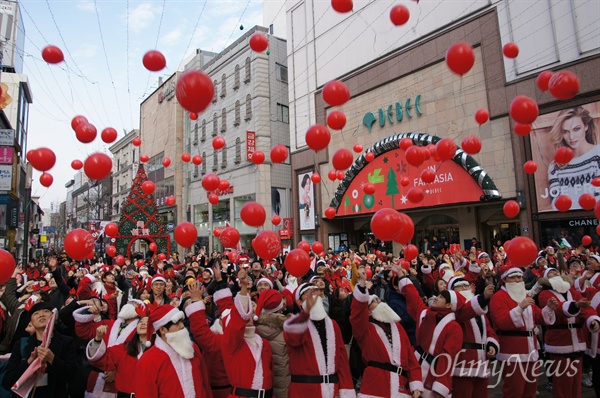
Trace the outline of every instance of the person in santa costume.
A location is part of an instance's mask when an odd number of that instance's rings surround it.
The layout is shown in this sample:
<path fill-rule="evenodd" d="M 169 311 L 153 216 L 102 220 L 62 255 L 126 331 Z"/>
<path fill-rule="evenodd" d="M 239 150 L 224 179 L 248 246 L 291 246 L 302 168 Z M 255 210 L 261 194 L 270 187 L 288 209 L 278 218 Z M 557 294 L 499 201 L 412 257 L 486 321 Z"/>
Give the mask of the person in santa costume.
<path fill-rule="evenodd" d="M 463 335 L 462 348 L 455 363 L 453 379 L 453 395 L 463 398 L 483 398 L 488 396 L 487 389 L 490 372 L 488 367 L 490 359 L 495 357 L 499 350 L 498 338 L 486 315 L 476 315 L 469 319 L 458 319 Z M 474 296 L 471 285 L 465 278 L 457 276 L 452 278 L 448 283 L 447 288 L 461 295 L 468 301 L 472 300 Z M 494 287 L 488 284 L 483 295 L 492 296 Z"/>
<path fill-rule="evenodd" d="M 358 397 L 406 397 L 420 397 L 423 387 L 421 376 L 421 367 L 415 356 L 407 334 L 400 323 L 400 318 L 385 302 L 381 302 L 376 295 L 369 295 L 366 286 L 366 270 L 362 267 L 358 269 L 359 282 L 355 287 L 352 300 L 350 322 L 352 326 L 353 335 L 361 348 L 363 361 L 367 366 L 363 374 L 363 379 Z"/>
<path fill-rule="evenodd" d="M 580 292 L 585 292 L 586 286 L 591 286 L 596 289 L 600 290 L 600 256 L 596 255 L 590 255 L 587 261 L 587 268 L 588 270 L 582 277 L 578 278 L 574 285 L 576 289 Z"/>
<path fill-rule="evenodd" d="M 96 337 L 96 329 L 101 326 L 106 326 L 108 331 L 103 337 L 105 345 L 109 348 L 119 344 L 123 344 L 135 334 L 139 316 L 136 311 L 136 306 L 142 303 L 138 300 L 133 300 L 125 305 L 123 307 L 119 313 L 117 320 L 102 320 L 95 305 L 89 300 L 79 301 L 79 304 L 86 305 L 72 312 L 75 320 L 75 331 L 78 337 L 88 342 Z M 115 371 L 114 366 L 108 366 L 103 369 L 94 368 L 88 377 L 88 381 L 85 396 L 92 398 L 108 398 L 115 397 L 118 391 L 114 383 Z"/>
<path fill-rule="evenodd" d="M 553 397 L 581 396 L 582 377 L 583 373 L 582 368 L 583 354 L 586 348 L 586 341 L 583 328 L 587 328 L 590 332 L 597 334 L 600 330 L 600 319 L 595 309 L 589 307 L 591 303 L 580 294 L 572 285 L 571 279 L 567 276 L 561 276 L 559 270 L 551 267 L 546 269 L 544 276 L 539 282 L 544 287 L 539 296 L 539 306 L 545 306 L 551 299 L 555 299 L 559 305 L 559 309 L 555 312 L 556 318 L 554 324 L 547 327 L 547 331 L 544 336 L 545 349 L 553 363 Z"/>
<path fill-rule="evenodd" d="M 176 398 L 195 398 L 212 397 L 208 375 L 204 359 L 199 349 L 191 339 L 189 334 L 183 323 L 184 313 L 168 304 L 156 307 L 150 314 L 148 325 L 147 338 L 157 331 L 153 346 L 142 355 L 135 368 L 135 387 L 134 392 L 136 397 L 153 398 L 163 397 Z"/>
<path fill-rule="evenodd" d="M 264 276 L 257 280 L 256 285 L 256 291 L 258 295 L 259 295 L 266 290 L 274 288 L 272 280 L 268 277 Z"/>
<path fill-rule="evenodd" d="M 417 324 L 416 332 L 417 338 L 417 346 L 414 355 L 420 360 L 421 366 L 424 392 L 423 397 L 450 397 L 452 393 L 452 369 L 462 345 L 463 339 L 462 329 L 456 319 L 455 313 L 460 310 L 465 303 L 465 297 L 450 290 L 442 291 L 435 299 L 429 308 L 424 304 L 411 280 L 407 276 L 406 271 L 397 265 L 391 269 L 399 276 L 398 285 L 399 292 L 405 296 L 409 315 Z"/>
<path fill-rule="evenodd" d="M 316 286 L 304 283 L 297 288 L 294 295 L 297 304 L 303 311 L 287 320 L 284 324 L 284 338 L 288 346 L 288 352 L 290 363 L 291 382 L 288 394 L 289 398 L 303 397 L 320 398 L 332 398 L 339 395 L 340 398 L 356 397 L 347 354 L 339 326 L 328 317 L 323 305 L 322 298 L 318 296 L 318 292 Z"/>
<path fill-rule="evenodd" d="M 600 333 L 589 332 L 591 331 L 587 328 L 583 328 L 584 333 L 586 340 L 586 354 L 591 357 L 592 375 L 592 381 L 595 393 L 597 397 L 600 397 L 600 355 L 598 355 L 600 344 Z M 590 307 L 600 314 L 600 290 L 587 285 L 589 284 L 588 280 L 595 275 L 595 271 L 588 268 L 576 282 L 574 286 L 577 287 L 577 283 L 581 283 L 581 287 L 577 290 L 583 292 L 584 297 L 590 301 Z"/>
<path fill-rule="evenodd" d="M 503 287 L 492 296 L 489 307 L 491 318 L 499 338 L 500 348 L 497 359 L 504 362 L 502 367 L 503 373 L 503 381 L 502 392 L 504 397 L 515 397 L 532 398 L 536 396 L 537 385 L 536 364 L 539 358 L 536 331 L 536 325 L 553 325 L 556 318 L 554 311 L 558 308 L 558 302 L 555 297 L 549 298 L 546 306 L 542 309 L 535 305 L 534 299 L 527 294 L 523 280 L 523 270 L 510 264 L 500 268 Z"/>

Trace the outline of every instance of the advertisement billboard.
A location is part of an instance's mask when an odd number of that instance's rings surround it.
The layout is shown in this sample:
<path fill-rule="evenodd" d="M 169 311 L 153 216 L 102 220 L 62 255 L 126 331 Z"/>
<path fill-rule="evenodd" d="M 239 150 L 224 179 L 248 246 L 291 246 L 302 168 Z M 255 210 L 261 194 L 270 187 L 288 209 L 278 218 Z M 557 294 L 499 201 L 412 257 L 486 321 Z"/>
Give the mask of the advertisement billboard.
<path fill-rule="evenodd" d="M 315 229 L 315 220 L 314 213 L 315 215 L 314 204 L 314 188 L 312 180 L 311 181 L 312 171 L 307 173 L 302 173 L 298 175 L 299 208 L 300 230 L 311 230 Z"/>

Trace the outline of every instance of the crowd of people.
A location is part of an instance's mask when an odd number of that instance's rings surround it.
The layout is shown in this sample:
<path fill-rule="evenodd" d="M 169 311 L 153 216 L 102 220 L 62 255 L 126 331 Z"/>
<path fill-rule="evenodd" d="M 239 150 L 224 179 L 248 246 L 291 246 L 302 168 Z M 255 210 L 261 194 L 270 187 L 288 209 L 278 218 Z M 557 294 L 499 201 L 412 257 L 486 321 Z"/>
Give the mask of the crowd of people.
<path fill-rule="evenodd" d="M 312 264 L 306 275 L 292 275 L 285 269 L 285 255 L 272 260 L 250 259 L 246 253 L 190 253 L 181 259 L 175 254 L 163 262 L 156 257 L 106 266 L 101 259 L 75 263 L 64 255 L 51 256 L 17 266 L 11 279 L 2 287 L 0 315 L 1 397 L 11 396 L 11 389 L 38 358 L 43 366 L 29 397 L 257 397 L 262 398 L 309 397 L 487 397 L 489 388 L 501 382 L 503 397 L 535 397 L 541 374 L 549 379 L 547 387 L 555 397 L 580 396 L 584 385 L 600 391 L 600 359 L 597 355 L 600 326 L 600 256 L 583 247 L 547 246 L 529 267 L 514 267 L 500 244 L 488 252 L 475 243 L 469 251 L 436 249 L 435 241 L 423 243 L 419 256 L 409 260 L 365 244 L 358 251 L 310 253 Z M 57 319 L 49 346 L 42 344 L 48 322 Z"/>

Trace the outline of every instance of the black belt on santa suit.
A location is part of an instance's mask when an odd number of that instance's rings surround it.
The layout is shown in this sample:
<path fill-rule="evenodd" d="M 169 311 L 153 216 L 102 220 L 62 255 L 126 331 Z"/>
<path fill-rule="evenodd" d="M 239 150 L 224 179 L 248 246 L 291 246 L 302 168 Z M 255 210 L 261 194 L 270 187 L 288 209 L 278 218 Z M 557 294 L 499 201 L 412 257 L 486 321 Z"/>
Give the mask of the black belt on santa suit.
<path fill-rule="evenodd" d="M 483 344 L 468 342 L 463 342 L 462 344 L 462 348 L 464 349 L 468 349 L 481 350 L 486 351 L 486 346 L 487 345 Z"/>
<path fill-rule="evenodd" d="M 339 382 L 339 379 L 337 373 L 336 374 L 326 375 L 291 375 L 291 382 L 300 383 L 323 384 L 334 384 Z"/>
<path fill-rule="evenodd" d="M 369 367 L 373 367 L 377 368 L 401 375 L 406 378 L 408 378 L 408 372 L 401 367 L 396 366 L 390 363 L 385 363 L 373 361 L 369 361 L 367 366 Z"/>
<path fill-rule="evenodd" d="M 265 390 L 264 389 L 258 390 L 249 389 L 236 387 L 231 387 L 231 394 L 235 396 L 247 397 L 254 398 L 273 398 L 273 389 Z"/>
<path fill-rule="evenodd" d="M 135 394 L 133 393 L 118 392 L 116 398 L 134 398 Z"/>
<path fill-rule="evenodd" d="M 216 386 L 211 385 L 211 390 L 221 390 L 231 388 L 231 386 L 230 384 L 226 384 L 228 385 Z"/>
<path fill-rule="evenodd" d="M 512 337 L 533 337 L 535 333 L 533 330 L 529 331 L 524 331 L 504 330 L 499 330 L 495 333 L 499 336 Z"/>
<path fill-rule="evenodd" d="M 434 356 L 423 350 L 422 347 L 418 346 L 415 346 L 416 351 L 420 354 L 419 363 L 422 364 L 423 360 L 427 361 L 431 366 L 432 362 L 433 364 Z"/>
<path fill-rule="evenodd" d="M 576 329 L 580 329 L 583 327 L 583 323 L 584 324 L 582 320 L 578 321 L 580 322 L 549 325 L 545 327 L 549 330 L 559 330 Z"/>

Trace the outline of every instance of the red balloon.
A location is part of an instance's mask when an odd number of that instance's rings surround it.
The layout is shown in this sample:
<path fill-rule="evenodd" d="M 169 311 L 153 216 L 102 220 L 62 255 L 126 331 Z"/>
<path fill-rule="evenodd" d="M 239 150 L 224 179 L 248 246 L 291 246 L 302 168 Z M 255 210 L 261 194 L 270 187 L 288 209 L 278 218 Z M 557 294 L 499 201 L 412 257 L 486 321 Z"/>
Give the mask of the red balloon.
<path fill-rule="evenodd" d="M 486 109 L 482 108 L 482 109 L 477 110 L 475 114 L 475 119 L 479 125 L 481 125 L 485 123 L 489 120 L 489 111 Z"/>
<path fill-rule="evenodd" d="M 212 205 L 216 205 L 219 201 L 219 199 L 218 195 L 214 194 L 209 194 L 208 196 L 208 200 Z"/>
<path fill-rule="evenodd" d="M 324 248 L 323 244 L 321 242 L 317 241 L 314 241 L 312 245 L 312 251 L 315 253 L 319 253 L 323 252 Z"/>
<path fill-rule="evenodd" d="M 569 71 L 561 71 L 554 74 L 550 79 L 548 85 L 549 91 L 551 95 L 557 99 L 562 100 L 567 100 L 573 98 L 579 92 L 580 84 L 578 77 L 573 73 Z"/>
<path fill-rule="evenodd" d="M 584 193 L 579 197 L 578 202 L 581 208 L 588 211 L 594 209 L 596 202 L 595 196 L 589 193 Z"/>
<path fill-rule="evenodd" d="M 281 242 L 279 236 L 275 232 L 268 230 L 263 230 L 258 233 L 252 242 L 252 246 L 257 254 L 261 259 L 270 260 L 278 256 L 281 251 Z"/>
<path fill-rule="evenodd" d="M 424 193 L 422 189 L 418 187 L 411 187 L 407 193 L 407 197 L 409 201 L 416 204 L 417 203 L 421 202 L 424 198 Z"/>
<path fill-rule="evenodd" d="M 156 50 L 150 50 L 144 54 L 143 59 L 143 64 L 146 69 L 150 71 L 157 72 L 165 68 L 166 66 L 166 60 L 163 54 Z"/>
<path fill-rule="evenodd" d="M 600 219 L 600 201 L 597 201 L 594 207 L 594 213 L 597 219 Z"/>
<path fill-rule="evenodd" d="M 597 225 L 596 230 L 596 234 L 599 235 L 600 235 L 600 225 Z"/>
<path fill-rule="evenodd" d="M 505 203 L 503 207 L 503 211 L 506 217 L 510 218 L 514 218 L 518 216 L 520 212 L 521 211 L 520 206 L 515 200 L 510 200 Z"/>
<path fill-rule="evenodd" d="M 354 160 L 352 152 L 349 150 L 344 148 L 340 148 L 342 149 L 337 150 L 333 156 L 332 161 L 333 166 L 337 170 L 345 170 L 351 167 Z"/>
<path fill-rule="evenodd" d="M 342 171 L 337 171 L 336 174 L 337 179 L 341 181 L 342 180 L 345 178 L 345 173 Z"/>
<path fill-rule="evenodd" d="M 540 73 L 536 79 L 536 83 L 538 87 L 541 91 L 547 91 L 549 87 L 549 82 L 552 77 L 554 74 L 554 72 L 548 70 Z"/>
<path fill-rule="evenodd" d="M 399 213 L 400 219 L 402 224 L 402 228 L 399 232 L 392 240 L 396 242 L 405 245 L 412 240 L 415 230 L 414 223 L 411 218 L 407 215 L 403 213 Z"/>
<path fill-rule="evenodd" d="M 315 124 L 308 129 L 306 133 L 305 140 L 308 146 L 313 150 L 318 151 L 326 148 L 330 141 L 331 135 L 327 127 L 321 124 Z"/>
<path fill-rule="evenodd" d="M 230 185 L 229 181 L 221 179 L 219 185 L 219 190 L 224 191 L 228 189 Z"/>
<path fill-rule="evenodd" d="M 347 102 L 350 98 L 349 88 L 341 81 L 337 80 L 333 80 L 325 84 L 322 93 L 323 98 L 325 102 L 331 106 L 340 106 Z"/>
<path fill-rule="evenodd" d="M 151 181 L 145 181 L 142 185 L 142 191 L 147 195 L 154 193 L 156 186 L 155 188 L 155 183 Z"/>
<path fill-rule="evenodd" d="M 170 196 L 166 198 L 166 202 L 167 206 L 171 206 L 175 205 L 176 201 L 175 197 L 174 196 Z"/>
<path fill-rule="evenodd" d="M 264 207 L 260 203 L 253 201 L 249 201 L 241 208 L 240 212 L 240 216 L 243 222 L 249 226 L 258 227 L 262 226 L 265 222 L 266 218 L 266 213 Z"/>
<path fill-rule="evenodd" d="M 520 95 L 515 97 L 511 103 L 510 108 L 510 115 L 512 119 L 516 122 L 524 124 L 530 124 L 534 122 L 538 116 L 539 112 L 538 106 L 536 102 L 532 99 L 524 95 Z"/>
<path fill-rule="evenodd" d="M 375 156 L 373 152 L 367 152 L 365 155 L 365 160 L 368 162 L 370 162 L 374 160 Z"/>
<path fill-rule="evenodd" d="M 391 9 L 390 14 L 390 18 L 393 24 L 397 26 L 404 25 L 410 19 L 410 14 L 409 10 L 406 6 L 402 5 L 396 5 Z"/>
<path fill-rule="evenodd" d="M 421 180 L 425 183 L 430 183 L 434 182 L 435 178 L 435 172 L 430 168 L 425 168 L 421 173 L 421 177 L 420 175 Z"/>
<path fill-rule="evenodd" d="M 588 246 L 592 244 L 592 238 L 588 235 L 586 235 L 582 237 L 582 245 L 584 246 Z"/>
<path fill-rule="evenodd" d="M 220 184 L 220 180 L 219 178 L 216 174 L 210 173 L 203 176 L 202 181 L 202 185 L 205 190 L 210 191 L 216 190 L 219 186 Z"/>
<path fill-rule="evenodd" d="M 346 13 L 352 11 L 353 7 L 353 1 L 351 0 L 331 0 L 331 5 L 334 10 L 340 13 Z"/>
<path fill-rule="evenodd" d="M 67 254 L 70 258 L 76 261 L 80 261 L 86 258 L 95 248 L 94 239 L 88 231 L 81 229 L 74 229 L 65 236 L 64 243 L 64 247 Z"/>
<path fill-rule="evenodd" d="M 166 255 L 163 253 L 159 253 L 157 256 L 159 261 L 165 261 L 166 259 Z"/>
<path fill-rule="evenodd" d="M 411 261 L 417 257 L 419 252 L 417 247 L 412 244 L 408 244 L 404 249 L 404 258 L 409 261 Z"/>
<path fill-rule="evenodd" d="M 167 157 L 165 157 L 164 159 L 163 157 L 162 163 L 164 167 L 169 167 L 171 163 L 171 159 Z"/>
<path fill-rule="evenodd" d="M 55 165 L 56 161 L 56 155 L 52 150 L 48 148 L 43 147 L 35 150 L 29 151 L 28 156 L 32 167 L 39 171 L 45 172 L 51 169 Z"/>
<path fill-rule="evenodd" d="M 408 186 L 410 182 L 409 178 L 405 176 L 406 177 L 402 177 L 400 181 L 402 186 L 404 187 Z"/>
<path fill-rule="evenodd" d="M 125 257 L 123 255 L 119 255 L 115 257 L 115 263 L 120 266 L 122 266 L 125 262 Z"/>
<path fill-rule="evenodd" d="M 279 144 L 274 146 L 271 150 L 270 157 L 272 162 L 275 163 L 282 163 L 287 159 L 288 155 L 288 151 L 287 147 L 281 144 Z"/>
<path fill-rule="evenodd" d="M 431 154 L 430 153 L 427 149 L 422 147 L 421 150 L 425 161 L 429 160 L 431 158 Z"/>
<path fill-rule="evenodd" d="M 140 259 L 136 261 L 136 266 L 139 268 L 145 265 L 145 261 L 142 259 Z"/>
<path fill-rule="evenodd" d="M 195 165 L 199 165 L 201 164 L 203 160 L 201 156 L 199 155 L 194 155 L 192 159 L 192 163 Z"/>
<path fill-rule="evenodd" d="M 263 163 L 265 159 L 265 155 L 264 152 L 260 151 L 254 151 L 251 156 L 251 160 L 254 164 L 259 165 Z"/>
<path fill-rule="evenodd" d="M 53 177 L 50 173 L 46 172 L 45 172 L 43 173 L 42 173 L 39 179 L 41 185 L 45 187 L 49 187 L 52 185 L 53 181 Z"/>
<path fill-rule="evenodd" d="M 213 231 L 213 235 L 216 237 L 220 237 L 221 233 L 222 233 L 223 227 L 216 227 Z"/>
<path fill-rule="evenodd" d="M 195 244 L 198 235 L 196 227 L 192 223 L 188 222 L 182 222 L 175 227 L 174 233 L 174 237 L 177 243 L 182 246 L 186 248 L 191 248 Z"/>
<path fill-rule="evenodd" d="M 73 118 L 71 122 L 71 126 L 74 131 L 76 131 L 77 127 L 81 124 L 82 124 L 88 123 L 88 119 L 85 116 L 79 115 Z"/>
<path fill-rule="evenodd" d="M 12 254 L 4 249 L 0 249 L 0 284 L 4 284 L 11 278 L 16 266 L 15 260 Z"/>
<path fill-rule="evenodd" d="M 346 124 L 346 117 L 344 113 L 342 111 L 338 110 L 333 110 L 327 117 L 327 124 L 331 129 L 336 130 L 340 130 L 344 128 Z"/>
<path fill-rule="evenodd" d="M 42 57 L 47 63 L 54 64 L 58 64 L 64 60 L 64 56 L 62 50 L 58 47 L 53 45 L 49 45 L 44 47 L 42 51 Z"/>
<path fill-rule="evenodd" d="M 468 154 L 473 155 L 479 153 L 482 147 L 482 144 L 480 139 L 476 136 L 471 135 L 466 137 L 462 140 L 461 145 L 462 149 Z"/>
<path fill-rule="evenodd" d="M 155 242 L 151 242 L 149 245 L 149 250 L 153 252 L 156 252 L 157 250 L 157 244 Z"/>
<path fill-rule="evenodd" d="M 311 176 L 311 181 L 316 184 L 320 183 L 321 182 L 321 178 L 319 174 L 317 173 L 313 173 Z"/>
<path fill-rule="evenodd" d="M 89 123 L 82 123 L 75 129 L 76 137 L 80 142 L 85 143 L 89 143 L 93 142 L 97 135 L 97 129 L 93 124 Z"/>
<path fill-rule="evenodd" d="M 104 231 L 106 235 L 107 236 L 113 238 L 117 236 L 118 232 L 118 228 L 117 224 L 113 223 L 109 223 L 104 227 Z"/>
<path fill-rule="evenodd" d="M 274 215 L 271 220 L 271 223 L 274 225 L 279 225 L 281 221 L 281 217 L 278 215 Z"/>
<path fill-rule="evenodd" d="M 306 253 L 310 253 L 311 247 L 309 242 L 303 240 L 298 243 L 298 249 L 300 249 L 306 252 Z"/>
<path fill-rule="evenodd" d="M 522 236 L 518 236 L 513 238 L 508 246 L 506 244 L 504 247 L 510 261 L 515 265 L 519 267 L 524 267 L 528 266 L 534 262 L 538 254 L 538 249 L 535 243 L 529 238 Z"/>
<path fill-rule="evenodd" d="M 112 170 L 112 162 L 111 158 L 107 155 L 103 153 L 95 153 L 87 157 L 84 163 L 84 171 L 88 178 L 92 180 L 101 180 L 109 176 Z"/>
<path fill-rule="evenodd" d="M 337 174 L 336 170 L 330 170 L 328 173 L 328 177 L 331 181 L 335 181 L 337 178 Z"/>
<path fill-rule="evenodd" d="M 102 130 L 101 137 L 102 141 L 109 144 L 113 142 L 117 139 L 118 134 L 116 130 L 111 127 L 109 127 Z"/>
<path fill-rule="evenodd" d="M 367 195 L 373 195 L 376 189 L 375 185 L 370 183 L 368 183 L 363 186 L 363 192 Z"/>
<path fill-rule="evenodd" d="M 287 255 L 284 264 L 287 271 L 292 275 L 298 278 L 302 277 L 307 273 L 310 268 L 311 260 L 308 254 L 304 250 L 298 249 L 292 249 Z"/>
<path fill-rule="evenodd" d="M 399 144 L 400 148 L 401 149 L 405 151 L 410 147 L 413 146 L 413 140 L 410 138 L 406 137 L 401 139 Z"/>
<path fill-rule="evenodd" d="M 268 47 L 268 40 L 267 36 L 262 33 L 257 32 L 253 34 L 250 38 L 249 43 L 251 49 L 256 52 L 260 53 L 265 51 Z"/>
<path fill-rule="evenodd" d="M 142 142 L 140 138 L 135 138 L 132 140 L 132 144 L 137 147 L 139 147 L 140 146 Z"/>
<path fill-rule="evenodd" d="M 214 97 L 214 87 L 213 82 L 209 76 L 202 72 L 197 70 L 191 70 L 180 75 L 176 87 L 176 98 L 183 108 L 189 112 L 200 113 L 206 109 Z"/>
<path fill-rule="evenodd" d="M 145 163 L 149 161 L 149 156 L 145 154 L 141 154 L 139 160 L 140 158 L 140 162 Z"/>
<path fill-rule="evenodd" d="M 236 228 L 232 227 L 226 227 L 221 231 L 220 238 L 221 244 L 226 248 L 235 248 L 240 240 L 240 233 Z"/>
<path fill-rule="evenodd" d="M 510 43 L 505 44 L 503 48 L 503 53 L 505 57 L 513 59 L 517 57 L 519 53 L 519 48 L 517 44 L 513 42 L 508 42 Z"/>
<path fill-rule="evenodd" d="M 555 162 L 560 165 L 565 165 L 569 163 L 573 158 L 574 155 L 572 149 L 568 147 L 561 147 L 555 152 L 554 159 Z"/>
<path fill-rule="evenodd" d="M 409 147 L 408 147 L 405 152 L 405 156 L 408 164 L 409 164 L 416 167 L 420 166 L 424 161 L 424 155 L 421 147 L 413 145 Z"/>
<path fill-rule="evenodd" d="M 454 157 L 456 153 L 457 147 L 453 140 L 449 138 L 442 138 L 436 145 L 437 156 L 438 155 L 442 161 L 446 161 L 450 160 Z"/>
<path fill-rule="evenodd" d="M 187 163 L 188 162 L 191 160 L 191 155 L 187 153 L 183 153 L 181 156 L 182 161 Z"/>
<path fill-rule="evenodd" d="M 329 219 L 333 219 L 335 217 L 336 213 L 336 209 L 332 207 L 328 207 L 325 211 L 325 217 Z"/>
<path fill-rule="evenodd" d="M 31 162 L 31 158 L 35 155 L 35 151 L 36 151 L 34 148 L 33 150 L 29 150 L 26 154 L 26 160 L 29 162 Z"/>
<path fill-rule="evenodd" d="M 190 120 L 194 120 L 193 121 L 197 120 L 198 116 L 197 113 L 195 113 L 191 112 L 190 114 L 189 112 L 189 116 Z"/>
<path fill-rule="evenodd" d="M 355 153 L 359 153 L 363 151 L 363 146 L 360 144 L 355 144 L 354 143 L 353 150 Z"/>
<path fill-rule="evenodd" d="M 448 49 L 446 53 L 446 62 L 450 70 L 455 73 L 462 76 L 463 75 L 470 71 L 474 64 L 475 60 L 473 49 L 467 42 L 457 42 Z"/>
<path fill-rule="evenodd" d="M 537 170 L 537 165 L 533 160 L 529 160 L 531 161 L 527 161 L 524 165 L 523 168 L 526 174 L 532 174 L 536 172 Z"/>
<path fill-rule="evenodd" d="M 213 148 L 216 150 L 222 149 L 225 145 L 225 140 L 222 136 L 218 136 L 213 139 L 212 144 Z"/>
<path fill-rule="evenodd" d="M 111 257 L 114 257 L 116 254 L 116 247 L 114 246 L 107 246 L 105 250 L 106 254 Z"/>
<path fill-rule="evenodd" d="M 370 225 L 371 230 L 377 238 L 383 241 L 391 241 L 401 230 L 403 226 L 402 223 L 402 219 L 396 210 L 389 208 L 384 208 L 377 211 L 371 218 Z"/>
<path fill-rule="evenodd" d="M 559 212 L 566 212 L 570 209 L 572 205 L 572 201 L 570 197 L 567 195 L 559 195 L 555 200 L 554 205 Z"/>
<path fill-rule="evenodd" d="M 521 136 L 525 136 L 529 134 L 530 133 L 532 129 L 530 124 L 524 124 L 516 122 L 514 125 L 514 131 L 517 135 Z"/>

